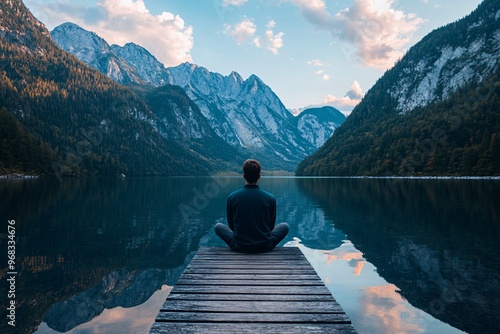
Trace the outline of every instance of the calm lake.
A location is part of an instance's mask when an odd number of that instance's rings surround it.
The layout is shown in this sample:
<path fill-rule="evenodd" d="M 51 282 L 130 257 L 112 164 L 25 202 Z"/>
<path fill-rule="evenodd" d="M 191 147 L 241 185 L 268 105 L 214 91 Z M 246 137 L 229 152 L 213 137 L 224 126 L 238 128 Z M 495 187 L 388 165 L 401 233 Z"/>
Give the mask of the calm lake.
<path fill-rule="evenodd" d="M 216 222 L 225 222 L 225 202 L 228 194 L 243 185 L 242 177 L 194 178 L 91 178 L 0 180 L 1 255 L 1 333 L 146 333 L 170 290 L 200 246 L 224 246 L 211 230 Z M 282 244 L 301 249 L 351 319 L 359 333 L 500 333 L 500 180 L 323 178 L 264 177 L 259 183 L 262 188 L 274 194 L 278 205 L 278 222 L 287 221 L 292 229 Z M 7 298 L 8 289 L 7 235 L 9 219 L 15 222 L 15 299 Z M 12 299 L 16 301 L 15 328 L 7 324 L 7 306 Z"/>

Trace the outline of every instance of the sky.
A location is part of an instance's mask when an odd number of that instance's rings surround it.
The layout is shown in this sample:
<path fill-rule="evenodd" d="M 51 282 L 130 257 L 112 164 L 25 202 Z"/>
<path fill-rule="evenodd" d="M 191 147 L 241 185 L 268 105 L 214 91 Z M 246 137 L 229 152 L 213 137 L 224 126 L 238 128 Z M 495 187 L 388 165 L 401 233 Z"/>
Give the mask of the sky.
<path fill-rule="evenodd" d="M 50 30 L 65 22 L 75 23 L 87 30 L 95 32 L 110 44 L 122 45 L 133 42 L 144 47 L 168 68 L 187 61 L 223 75 L 236 71 L 245 79 L 254 73 L 274 91 L 288 109 L 297 111 L 310 106 L 330 105 L 348 114 L 367 91 L 413 45 L 433 30 L 462 18 L 474 10 L 480 4 L 479 0 L 244 0 L 23 0 L 27 7 Z"/>

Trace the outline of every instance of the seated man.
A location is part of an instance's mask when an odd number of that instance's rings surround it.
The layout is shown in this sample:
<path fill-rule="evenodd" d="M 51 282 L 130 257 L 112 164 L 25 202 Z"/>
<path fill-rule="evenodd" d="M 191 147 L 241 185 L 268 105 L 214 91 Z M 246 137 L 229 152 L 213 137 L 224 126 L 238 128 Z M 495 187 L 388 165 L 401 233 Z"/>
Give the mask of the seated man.
<path fill-rule="evenodd" d="M 245 187 L 230 194 L 227 200 L 227 219 L 229 228 L 225 225 L 220 223 L 216 224 L 215 229 L 216 234 L 234 251 L 250 253 L 255 253 L 271 251 L 287 235 L 289 228 L 288 223 L 281 223 L 275 226 L 276 218 L 276 201 L 273 195 L 260 189 L 257 183 L 260 178 L 261 166 L 259 162 L 250 158 L 243 164 L 243 177 L 245 180 Z"/>

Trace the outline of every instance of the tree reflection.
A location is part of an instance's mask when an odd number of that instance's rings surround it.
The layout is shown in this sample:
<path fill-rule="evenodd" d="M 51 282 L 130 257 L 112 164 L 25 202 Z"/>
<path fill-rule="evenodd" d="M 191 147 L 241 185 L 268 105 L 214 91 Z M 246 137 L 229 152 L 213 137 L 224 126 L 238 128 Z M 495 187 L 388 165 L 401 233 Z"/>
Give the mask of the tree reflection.
<path fill-rule="evenodd" d="M 381 276 L 401 289 L 400 293 L 412 304 L 441 320 L 467 332 L 495 332 L 499 330 L 500 284 L 499 250 L 497 245 L 500 240 L 500 208 L 497 203 L 500 196 L 500 182 L 490 180 L 351 179 L 297 179 L 298 188 L 324 210 L 326 217 L 335 222 L 335 227 L 340 228 L 363 254 L 366 260 L 374 264 Z"/>

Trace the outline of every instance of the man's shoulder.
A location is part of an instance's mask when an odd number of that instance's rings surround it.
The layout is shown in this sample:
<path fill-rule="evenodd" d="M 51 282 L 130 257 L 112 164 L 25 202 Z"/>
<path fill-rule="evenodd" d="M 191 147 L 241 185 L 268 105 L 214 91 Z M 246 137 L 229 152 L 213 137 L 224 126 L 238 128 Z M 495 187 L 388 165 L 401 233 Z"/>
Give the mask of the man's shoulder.
<path fill-rule="evenodd" d="M 235 196 L 242 192 L 244 189 L 245 188 L 241 188 L 236 190 L 235 190 L 228 195 L 228 198 L 234 197 Z"/>
<path fill-rule="evenodd" d="M 228 199 L 230 199 L 235 198 L 240 196 L 244 196 L 249 193 L 252 193 L 260 195 L 258 196 L 266 197 L 270 199 L 275 200 L 275 198 L 273 194 L 260 188 L 261 187 L 253 188 L 248 188 L 244 187 L 239 189 L 238 189 L 229 194 Z"/>
<path fill-rule="evenodd" d="M 271 199 L 275 200 L 275 198 L 273 194 L 267 191 L 260 189 L 261 193 L 265 196 L 266 196 Z"/>

